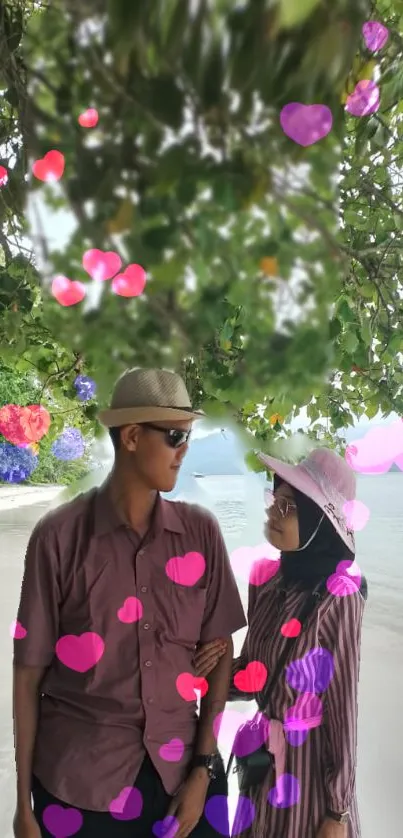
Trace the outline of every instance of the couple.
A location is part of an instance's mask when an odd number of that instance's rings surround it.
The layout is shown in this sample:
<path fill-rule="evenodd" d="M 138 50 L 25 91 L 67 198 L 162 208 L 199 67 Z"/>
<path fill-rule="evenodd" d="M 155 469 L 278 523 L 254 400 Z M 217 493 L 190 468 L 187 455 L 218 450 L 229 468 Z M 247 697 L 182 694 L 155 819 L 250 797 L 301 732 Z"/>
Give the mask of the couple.
<path fill-rule="evenodd" d="M 271 672 L 286 641 L 281 631 L 319 580 L 333 574 L 342 559 L 353 560 L 354 542 L 340 511 L 343 501 L 354 499 L 355 475 L 338 455 L 322 450 L 294 469 L 262 456 L 267 467 L 275 471 L 275 494 L 270 500 L 267 536 L 281 551 L 280 571 L 266 584 L 249 587 L 249 630 L 239 659 L 233 661 L 232 634 L 247 624 L 220 530 L 214 516 L 198 506 L 161 499 L 160 492 L 171 492 L 186 452 L 192 424 L 202 413 L 193 410 L 182 378 L 165 370 L 133 370 L 126 372 L 116 384 L 110 408 L 99 415 L 109 432 L 115 449 L 114 469 L 104 485 L 47 514 L 36 526 L 28 543 L 17 622 L 25 629 L 14 642 L 14 725 L 17 774 L 17 806 L 14 821 L 15 838 L 48 838 L 67 834 L 85 838 L 150 838 L 154 835 L 200 838 L 229 834 L 226 773 L 217 748 L 215 719 L 223 711 L 228 697 L 250 697 L 237 691 L 232 678 L 252 661 L 261 661 Z M 325 595 L 295 645 L 299 658 L 312 647 L 324 646 L 333 656 L 335 673 L 325 693 L 323 723 L 311 731 L 304 742 L 283 738 L 283 774 L 293 774 L 300 787 L 299 801 L 282 809 L 267 802 L 282 763 L 269 740 L 274 757 L 263 783 L 251 792 L 257 815 L 247 835 L 259 838 L 360 838 L 355 792 L 356 704 L 363 596 L 357 591 L 349 596 Z M 273 720 L 283 719 L 297 697 L 282 673 L 273 685 L 266 710 Z M 199 716 L 194 686 L 202 691 Z M 200 673 L 206 681 L 193 680 Z"/>

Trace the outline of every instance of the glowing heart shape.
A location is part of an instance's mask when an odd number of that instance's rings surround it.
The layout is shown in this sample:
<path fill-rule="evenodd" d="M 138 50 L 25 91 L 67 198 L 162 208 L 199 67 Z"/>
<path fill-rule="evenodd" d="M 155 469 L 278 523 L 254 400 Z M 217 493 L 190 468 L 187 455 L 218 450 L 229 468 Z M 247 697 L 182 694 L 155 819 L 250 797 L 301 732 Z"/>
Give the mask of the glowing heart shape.
<path fill-rule="evenodd" d="M 102 281 L 110 279 L 116 275 L 122 266 L 122 262 L 120 257 L 115 251 L 109 251 L 105 252 L 98 249 L 90 249 L 83 254 L 82 264 L 85 270 L 93 279 Z"/>
<path fill-rule="evenodd" d="M 370 512 L 367 506 L 359 500 L 352 500 L 345 503 L 343 507 L 343 512 L 345 516 L 348 528 L 354 531 L 361 531 L 366 525 L 370 516 Z"/>
<path fill-rule="evenodd" d="M 232 569 L 235 575 L 250 584 L 263 584 L 263 580 L 268 581 L 278 568 L 278 562 L 276 566 L 276 563 L 279 557 L 279 551 L 267 542 L 253 547 L 247 546 L 238 548 L 233 551 L 230 556 L 230 561 Z"/>
<path fill-rule="evenodd" d="M 280 115 L 280 124 L 285 134 L 296 143 L 302 146 L 306 147 L 314 144 L 329 134 L 332 128 L 333 122 L 332 114 L 329 108 L 323 105 L 306 105 L 294 102 L 286 105 L 282 108 Z"/>
<path fill-rule="evenodd" d="M 242 796 L 238 797 L 233 826 L 230 829 L 228 799 L 225 795 L 212 795 L 206 802 L 204 813 L 205 817 L 208 822 L 218 834 L 225 836 L 230 836 L 234 837 L 249 829 L 255 818 L 256 813 L 255 806 L 249 798 Z"/>
<path fill-rule="evenodd" d="M 375 21 L 368 21 L 362 25 L 362 32 L 366 46 L 370 51 L 374 52 L 378 51 L 384 47 L 389 37 L 389 30 L 382 23 Z"/>
<path fill-rule="evenodd" d="M 167 743 L 160 747 L 159 752 L 160 757 L 164 760 L 168 762 L 178 762 L 182 759 L 184 751 L 184 744 L 182 740 L 177 738 L 173 738 Z"/>
<path fill-rule="evenodd" d="M 22 625 L 19 621 L 13 621 L 10 626 L 10 633 L 11 637 L 17 640 L 23 639 L 27 636 L 27 631 Z"/>
<path fill-rule="evenodd" d="M 176 680 L 176 688 L 180 696 L 187 701 L 195 701 L 196 697 L 195 690 L 200 691 L 201 698 L 205 696 L 208 690 L 208 681 L 204 678 L 196 677 L 189 673 L 185 672 L 180 674 Z"/>
<path fill-rule="evenodd" d="M 252 707 L 245 713 L 226 708 L 222 713 L 217 714 L 213 722 L 213 732 L 218 744 L 219 749 L 227 750 L 231 748 L 237 756 L 244 756 L 251 753 L 262 745 L 268 738 L 270 726 L 268 720 L 259 713 Z M 242 733 L 239 732 L 242 727 Z M 247 721 L 248 725 L 244 726 Z"/>
<path fill-rule="evenodd" d="M 143 612 L 143 606 L 141 602 L 138 598 L 134 597 L 128 597 L 125 601 L 122 607 L 117 612 L 118 619 L 122 622 L 127 624 L 131 623 L 136 622 L 142 618 Z"/>
<path fill-rule="evenodd" d="M 34 162 L 32 167 L 32 171 L 35 177 L 40 180 L 48 183 L 57 181 L 62 177 L 65 166 L 65 159 L 63 154 L 56 150 L 51 150 L 42 158 Z"/>
<path fill-rule="evenodd" d="M 88 128 L 92 128 L 96 126 L 99 120 L 99 116 L 97 110 L 93 108 L 90 108 L 78 116 L 78 121 L 81 127 Z"/>
<path fill-rule="evenodd" d="M 179 821 L 173 816 L 168 815 L 162 820 L 156 821 L 152 828 L 153 835 L 157 838 L 174 838 L 179 829 Z"/>
<path fill-rule="evenodd" d="M 145 287 L 147 275 L 144 269 L 139 264 L 133 264 L 128 266 L 122 274 L 118 274 L 112 281 L 112 289 L 115 294 L 125 297 L 137 297 L 142 293 Z"/>
<path fill-rule="evenodd" d="M 49 413 L 45 408 L 40 405 L 30 405 L 22 407 L 18 405 L 9 404 L 0 409 L 0 431 L 7 440 L 17 446 L 26 446 L 39 441 L 48 432 L 51 422 L 51 418 Z"/>
<path fill-rule="evenodd" d="M 42 817 L 43 823 L 47 830 L 56 838 L 68 838 L 78 833 L 82 826 L 83 822 L 83 815 L 78 809 L 65 807 L 53 804 L 46 807 L 43 812 Z"/>
<path fill-rule="evenodd" d="M 356 594 L 359 590 L 360 586 L 355 579 L 350 577 L 347 573 L 342 573 L 336 572 L 327 579 L 326 585 L 329 592 L 336 597 L 343 597 Z"/>
<path fill-rule="evenodd" d="M 282 774 L 277 780 L 275 787 L 271 789 L 268 796 L 268 800 L 271 805 L 276 808 L 289 808 L 297 804 L 300 798 L 300 787 L 298 779 L 294 776 L 290 774 Z"/>
<path fill-rule="evenodd" d="M 74 305 L 82 301 L 86 295 L 86 290 L 84 285 L 77 281 L 73 281 L 64 276 L 60 275 L 53 279 L 51 290 L 52 294 L 61 305 L 66 307 Z"/>
<path fill-rule="evenodd" d="M 376 83 L 370 80 L 363 80 L 358 82 L 353 93 L 348 96 L 345 108 L 348 112 L 354 116 L 359 117 L 371 115 L 378 110 L 380 102 L 380 90 Z"/>
<path fill-rule="evenodd" d="M 294 638 L 298 637 L 301 632 L 302 627 L 300 622 L 297 618 L 293 618 L 281 627 L 281 634 L 285 637 L 290 638 Z"/>
<path fill-rule="evenodd" d="M 306 731 L 319 727 L 322 722 L 323 708 L 320 698 L 314 694 L 310 693 L 305 693 L 302 695 L 298 696 L 294 706 L 288 709 L 286 713 L 286 724 L 287 730 L 294 731 Z"/>
<path fill-rule="evenodd" d="M 244 692 L 260 692 L 267 680 L 267 670 L 264 664 L 258 661 L 251 661 L 244 670 L 241 670 L 234 675 L 234 683 L 237 689 Z"/>
<path fill-rule="evenodd" d="M 403 423 L 400 419 L 386 426 L 370 429 L 363 438 L 355 441 L 354 445 L 347 446 L 345 457 L 347 462 L 356 472 L 364 474 L 378 474 L 387 472 L 393 463 L 398 461 L 403 453 Z"/>
<path fill-rule="evenodd" d="M 57 641 L 55 649 L 58 659 L 67 667 L 75 671 L 83 673 L 95 666 L 102 657 L 104 652 L 105 646 L 103 639 L 96 632 L 87 632 L 78 636 L 72 635 L 66 635 L 62 637 Z"/>
<path fill-rule="evenodd" d="M 276 575 L 280 567 L 280 561 L 271 559 L 261 559 L 254 563 L 251 569 L 249 580 L 249 585 L 260 586 L 265 584 Z"/>
<path fill-rule="evenodd" d="M 133 820 L 141 816 L 143 805 L 143 798 L 140 790 L 133 787 L 124 787 L 118 796 L 118 797 L 111 801 L 109 808 L 109 812 L 115 820 L 124 821 Z"/>
<path fill-rule="evenodd" d="M 0 165 L 0 187 L 7 185 L 8 179 L 8 172 L 6 168 L 4 166 Z"/>
<path fill-rule="evenodd" d="M 322 693 L 327 689 L 334 675 L 334 662 L 332 654 L 326 649 L 318 647 L 311 650 L 303 657 L 292 662 L 286 669 L 286 682 L 295 690 L 301 693 Z"/>
<path fill-rule="evenodd" d="M 204 574 L 206 566 L 205 560 L 202 554 L 195 552 L 191 552 L 179 557 L 174 557 L 168 560 L 165 567 L 165 571 L 168 577 L 175 583 L 187 586 L 192 586 L 198 582 Z"/>

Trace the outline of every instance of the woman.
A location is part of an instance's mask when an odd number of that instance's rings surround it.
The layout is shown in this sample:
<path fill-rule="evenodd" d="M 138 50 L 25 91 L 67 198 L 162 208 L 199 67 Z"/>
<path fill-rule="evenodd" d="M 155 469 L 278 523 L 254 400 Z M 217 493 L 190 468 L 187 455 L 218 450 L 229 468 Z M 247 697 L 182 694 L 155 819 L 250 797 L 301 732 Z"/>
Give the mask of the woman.
<path fill-rule="evenodd" d="M 290 634 L 297 634 L 289 658 L 275 683 L 268 682 L 268 704 L 261 706 L 263 691 L 244 696 L 232 682 L 229 699 L 254 698 L 269 721 L 268 730 L 275 729 L 277 742 L 275 747 L 266 739 L 265 747 L 274 755 L 260 785 L 247 793 L 255 806 L 255 819 L 248 831 L 235 823 L 233 833 L 256 838 L 361 838 L 356 796 L 357 696 L 359 669 L 361 626 L 366 595 L 366 583 L 360 579 L 358 569 L 353 566 L 355 549 L 353 532 L 346 525 L 345 504 L 355 499 L 355 474 L 343 459 L 329 449 L 315 449 L 300 465 L 292 466 L 264 455 L 258 455 L 266 468 L 274 473 L 274 491 L 268 499 L 266 535 L 271 544 L 280 550 L 278 572 L 263 585 L 249 584 L 248 631 L 240 656 L 233 662 L 233 678 L 251 662 L 260 661 L 272 674 Z M 200 648 L 196 657 L 196 673 L 203 676 L 216 664 L 220 640 Z M 307 598 L 322 581 L 323 597 L 298 634 L 295 620 Z"/>

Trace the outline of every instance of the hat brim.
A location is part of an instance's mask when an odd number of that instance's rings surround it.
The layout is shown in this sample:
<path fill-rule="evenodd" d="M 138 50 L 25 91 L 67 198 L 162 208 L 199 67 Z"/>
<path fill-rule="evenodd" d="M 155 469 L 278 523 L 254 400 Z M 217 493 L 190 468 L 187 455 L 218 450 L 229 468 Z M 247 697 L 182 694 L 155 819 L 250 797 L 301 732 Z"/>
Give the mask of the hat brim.
<path fill-rule="evenodd" d="M 272 472 L 291 486 L 296 489 L 316 503 L 330 521 L 335 529 L 349 549 L 355 553 L 355 541 L 354 534 L 350 535 L 349 531 L 345 531 L 339 523 L 330 516 L 325 508 L 328 504 L 328 499 L 314 480 L 310 476 L 305 469 L 298 465 L 289 464 L 282 461 L 259 452 L 258 451 L 257 456 L 267 470 Z"/>
<path fill-rule="evenodd" d="M 98 416 L 102 424 L 108 428 L 119 427 L 130 424 L 139 424 L 147 422 L 166 421 L 192 421 L 203 418 L 205 415 L 203 411 L 196 411 L 177 408 L 161 407 L 130 407 L 128 408 L 112 409 L 112 408 L 101 411 Z"/>

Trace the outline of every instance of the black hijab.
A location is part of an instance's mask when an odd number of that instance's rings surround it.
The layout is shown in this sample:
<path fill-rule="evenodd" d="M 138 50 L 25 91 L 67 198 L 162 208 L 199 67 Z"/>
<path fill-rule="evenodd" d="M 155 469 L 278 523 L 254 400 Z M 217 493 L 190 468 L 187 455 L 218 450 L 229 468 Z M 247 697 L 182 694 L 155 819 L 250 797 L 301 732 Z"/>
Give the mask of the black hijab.
<path fill-rule="evenodd" d="M 293 585 L 310 590 L 316 586 L 322 579 L 326 579 L 335 572 L 338 564 L 344 560 L 353 562 L 355 557 L 338 534 L 329 519 L 325 515 L 314 538 L 306 548 L 295 551 L 281 552 L 280 564 L 282 575 L 286 586 Z M 322 510 L 309 498 L 298 490 L 292 487 L 297 507 L 299 530 L 299 548 L 304 547 L 315 531 L 323 515 Z M 283 481 L 275 475 L 274 480 L 274 492 L 280 486 Z"/>

